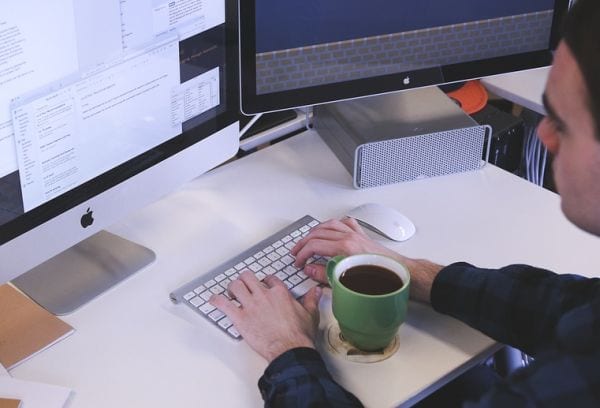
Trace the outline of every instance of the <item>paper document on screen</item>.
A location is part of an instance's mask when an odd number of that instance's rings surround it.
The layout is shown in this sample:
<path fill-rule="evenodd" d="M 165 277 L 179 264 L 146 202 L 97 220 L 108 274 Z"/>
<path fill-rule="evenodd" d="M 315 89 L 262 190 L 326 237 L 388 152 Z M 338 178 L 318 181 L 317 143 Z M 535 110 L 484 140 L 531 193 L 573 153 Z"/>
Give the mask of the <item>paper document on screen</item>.
<path fill-rule="evenodd" d="M 72 392 L 69 388 L 41 383 L 21 380 L 10 377 L 0 377 L 0 397 L 17 399 L 22 401 L 23 408 L 63 408 L 71 396 Z"/>
<path fill-rule="evenodd" d="M 125 162 L 181 133 L 181 123 L 173 123 L 171 115 L 172 89 L 180 84 L 179 67 L 179 51 L 176 37 L 170 37 L 138 52 L 126 55 L 124 59 L 107 68 L 85 75 L 83 79 L 65 87 L 14 107 L 13 120 L 24 207 L 27 211 Z"/>
<path fill-rule="evenodd" d="M 219 67 L 213 69 L 187 81 L 179 86 L 173 94 L 173 123 L 181 123 L 199 115 L 219 105 L 220 101 L 219 72 Z"/>
<path fill-rule="evenodd" d="M 12 99 L 77 71 L 78 65 L 73 6 L 73 0 L 54 0 L 50 2 L 42 2 L 35 0 L 22 0 L 17 2 L 7 1 L 0 2 L 0 178 L 17 170 L 17 163 L 10 105 Z"/>
<path fill-rule="evenodd" d="M 210 29 L 225 22 L 225 0 L 173 0 L 169 1 L 157 0 L 150 2 L 146 0 L 120 0 L 123 50 L 135 49 L 151 41 L 158 35 L 169 32 L 173 32 L 177 34 L 180 40 L 184 40 L 192 36 Z"/>
<path fill-rule="evenodd" d="M 225 2 L 222 0 L 217 1 L 211 0 L 172 0 L 154 7 L 154 25 L 156 32 L 165 32 L 176 28 L 181 40 L 185 39 L 210 29 L 225 22 Z"/>

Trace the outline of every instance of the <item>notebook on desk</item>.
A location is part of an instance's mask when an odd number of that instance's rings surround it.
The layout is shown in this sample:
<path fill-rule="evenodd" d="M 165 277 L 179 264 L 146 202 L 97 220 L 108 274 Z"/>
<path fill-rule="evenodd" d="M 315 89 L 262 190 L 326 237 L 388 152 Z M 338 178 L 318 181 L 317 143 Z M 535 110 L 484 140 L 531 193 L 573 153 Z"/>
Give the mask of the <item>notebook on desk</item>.
<path fill-rule="evenodd" d="M 71 326 L 47 311 L 28 298 L 9 284 L 0 285 L 0 363 L 9 370 L 41 351 L 47 348 L 71 334 L 74 330 Z"/>

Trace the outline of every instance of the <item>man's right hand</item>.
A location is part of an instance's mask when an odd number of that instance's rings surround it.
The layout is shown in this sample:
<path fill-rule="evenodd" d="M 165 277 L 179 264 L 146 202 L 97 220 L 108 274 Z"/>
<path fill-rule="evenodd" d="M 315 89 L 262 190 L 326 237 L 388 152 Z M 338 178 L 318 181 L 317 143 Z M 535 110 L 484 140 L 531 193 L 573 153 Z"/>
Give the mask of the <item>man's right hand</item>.
<path fill-rule="evenodd" d="M 304 267 L 304 273 L 312 279 L 321 283 L 327 284 L 326 267 L 318 264 L 306 264 L 307 259 L 315 255 L 330 257 L 341 255 L 346 256 L 365 253 L 370 253 L 384 255 L 396 260 L 407 267 L 411 275 L 411 298 L 429 303 L 431 287 L 436 275 L 443 267 L 426 260 L 417 260 L 406 257 L 370 239 L 355 219 L 347 217 L 341 220 L 331 220 L 320 224 L 311 230 L 308 235 L 298 242 L 295 247 L 291 249 L 291 254 L 296 257 L 295 267 Z"/>

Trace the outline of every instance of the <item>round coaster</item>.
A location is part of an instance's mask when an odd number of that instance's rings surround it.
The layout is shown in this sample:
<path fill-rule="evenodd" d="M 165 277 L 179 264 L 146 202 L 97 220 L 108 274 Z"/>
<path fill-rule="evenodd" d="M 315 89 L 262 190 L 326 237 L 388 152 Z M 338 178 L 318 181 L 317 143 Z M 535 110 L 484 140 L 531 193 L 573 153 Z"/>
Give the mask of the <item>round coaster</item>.
<path fill-rule="evenodd" d="M 360 363 L 373 363 L 385 360 L 394 354 L 399 349 L 399 337 L 397 334 L 390 343 L 390 344 L 383 349 L 372 351 L 364 351 L 357 348 L 346 341 L 340 331 L 338 324 L 334 322 L 328 326 L 326 330 L 323 331 L 324 339 L 329 351 L 334 355 L 338 355 L 350 361 Z"/>

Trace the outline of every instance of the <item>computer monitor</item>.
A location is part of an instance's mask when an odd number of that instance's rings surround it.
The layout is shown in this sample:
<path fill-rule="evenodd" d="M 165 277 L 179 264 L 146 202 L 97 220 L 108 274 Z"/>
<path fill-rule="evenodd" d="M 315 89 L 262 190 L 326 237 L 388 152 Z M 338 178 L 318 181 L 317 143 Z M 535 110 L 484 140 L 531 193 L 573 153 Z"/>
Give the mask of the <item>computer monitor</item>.
<path fill-rule="evenodd" d="M 559 38 L 559 24 L 568 7 L 569 0 L 488 0 L 472 1 L 418 0 L 400 1 L 378 0 L 340 0 L 336 1 L 308 0 L 301 3 L 277 0 L 246 0 L 240 2 L 240 32 L 242 111 L 248 114 L 312 105 L 364 96 L 460 81 L 507 72 L 533 68 L 549 65 Z"/>
<path fill-rule="evenodd" d="M 98 277 L 101 288 L 96 290 L 85 281 L 83 267 L 61 263 L 90 257 L 92 265 L 112 268 L 109 274 L 127 276 L 128 251 L 136 248 L 101 230 L 131 212 L 163 196 L 185 182 L 234 156 L 239 147 L 239 112 L 237 4 L 230 0 L 123 1 L 119 0 L 23 0 L 0 3 L 0 265 L 0 283 L 11 280 L 41 304 L 46 296 L 60 304 L 54 312 L 65 313 L 82 303 L 67 296 L 91 298 L 114 283 Z M 141 248 L 137 268 L 153 259 L 153 252 Z"/>

